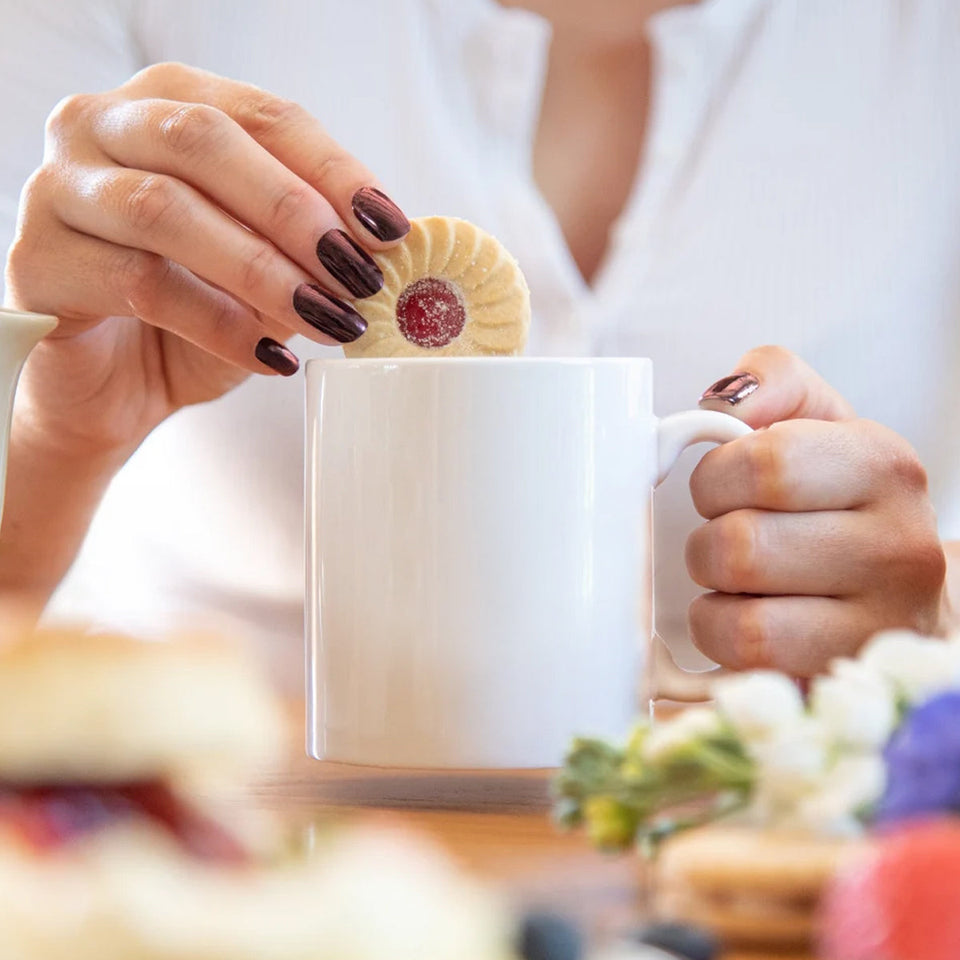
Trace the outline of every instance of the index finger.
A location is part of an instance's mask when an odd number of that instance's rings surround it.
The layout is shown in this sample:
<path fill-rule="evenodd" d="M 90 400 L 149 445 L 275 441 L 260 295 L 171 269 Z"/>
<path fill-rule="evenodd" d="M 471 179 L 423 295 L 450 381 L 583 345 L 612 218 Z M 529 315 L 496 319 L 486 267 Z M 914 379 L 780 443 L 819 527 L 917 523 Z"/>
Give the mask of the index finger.
<path fill-rule="evenodd" d="M 799 512 L 803 511 L 851 509 L 872 502 L 882 479 L 889 475 L 890 444 L 865 421 L 845 421 L 838 423 L 810 420 L 793 420 L 780 422 L 710 450 L 695 468 L 690 480 L 690 487 L 696 509 L 704 518 L 711 519 L 734 510 L 753 508 L 763 510 Z"/>
<path fill-rule="evenodd" d="M 290 170 L 324 196 L 359 242 L 373 251 L 389 248 L 409 232 L 410 223 L 397 205 L 383 192 L 371 171 L 330 136 L 316 118 L 297 103 L 274 95 L 253 85 L 221 77 L 213 73 L 177 63 L 163 63 L 146 68 L 125 85 L 131 93 L 171 100 L 206 103 L 224 112 Z"/>

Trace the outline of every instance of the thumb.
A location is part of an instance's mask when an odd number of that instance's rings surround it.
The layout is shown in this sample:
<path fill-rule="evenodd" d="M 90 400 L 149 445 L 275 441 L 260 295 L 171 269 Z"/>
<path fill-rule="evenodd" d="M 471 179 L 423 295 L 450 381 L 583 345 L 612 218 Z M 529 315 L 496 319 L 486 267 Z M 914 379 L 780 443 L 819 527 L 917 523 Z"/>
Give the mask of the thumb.
<path fill-rule="evenodd" d="M 765 346 L 750 351 L 740 359 L 735 373 L 718 381 L 706 390 L 699 400 L 701 408 L 717 410 L 731 414 L 755 428 L 763 427 L 782 420 L 798 419 L 840 420 L 855 417 L 853 408 L 839 393 L 794 353 L 779 346 Z"/>

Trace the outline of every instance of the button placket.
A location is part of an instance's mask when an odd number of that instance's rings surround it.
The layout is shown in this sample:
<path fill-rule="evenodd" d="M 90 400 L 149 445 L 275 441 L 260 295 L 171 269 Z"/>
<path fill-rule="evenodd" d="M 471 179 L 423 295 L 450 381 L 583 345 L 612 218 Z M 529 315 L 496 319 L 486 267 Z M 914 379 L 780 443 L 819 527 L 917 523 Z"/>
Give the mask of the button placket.
<path fill-rule="evenodd" d="M 606 324 L 602 334 L 605 343 L 618 340 L 616 328 L 627 316 L 636 315 L 636 301 L 642 294 L 658 248 L 658 241 L 676 191 L 694 157 L 699 137 L 722 92 L 724 74 L 734 65 L 754 11 L 767 0 L 708 0 L 700 6 L 673 8 L 653 17 L 648 28 L 653 51 L 653 101 L 645 146 L 635 188 L 611 236 L 608 265 L 596 288 L 605 305 Z"/>
<path fill-rule="evenodd" d="M 533 292 L 534 339 L 538 328 L 547 331 L 543 344 L 552 354 L 579 355 L 589 351 L 590 341 L 586 320 L 590 313 L 584 306 L 585 293 L 589 293 L 570 254 L 554 213 L 537 189 L 532 170 L 533 150 L 549 53 L 550 25 L 542 18 L 524 11 L 495 9 L 471 40 L 478 58 L 489 66 L 478 75 L 482 98 L 484 123 L 498 142 L 495 163 L 502 168 L 501 187 L 497 197 L 499 217 L 510 226 L 507 232 L 514 238 L 513 251 L 522 265 L 535 263 L 542 277 Z"/>

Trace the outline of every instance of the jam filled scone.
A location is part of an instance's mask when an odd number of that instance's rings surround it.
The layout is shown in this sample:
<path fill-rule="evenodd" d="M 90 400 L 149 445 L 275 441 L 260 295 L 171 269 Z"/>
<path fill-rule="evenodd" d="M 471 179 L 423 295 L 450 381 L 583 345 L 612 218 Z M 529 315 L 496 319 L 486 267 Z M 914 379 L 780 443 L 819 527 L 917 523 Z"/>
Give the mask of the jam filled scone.
<path fill-rule="evenodd" d="M 282 760 L 289 732 L 287 712 L 256 663 L 239 645 L 214 636 L 184 635 L 153 643 L 68 628 L 35 631 L 30 623 L 9 622 L 0 608 L 0 960 L 383 960 L 512 960 L 513 918 L 504 904 L 423 837 L 386 826 L 324 827 L 313 836 L 308 856 L 284 824 L 258 807 L 245 784 Z"/>
<path fill-rule="evenodd" d="M 469 222 L 459 219 L 435 216 L 414 220 L 409 234 L 399 245 L 374 257 L 384 276 L 384 286 L 375 296 L 355 302 L 355 306 L 369 324 L 361 338 L 343 346 L 347 357 L 510 355 L 522 353 L 526 343 L 530 318 L 529 290 L 517 262 L 495 238 Z"/>

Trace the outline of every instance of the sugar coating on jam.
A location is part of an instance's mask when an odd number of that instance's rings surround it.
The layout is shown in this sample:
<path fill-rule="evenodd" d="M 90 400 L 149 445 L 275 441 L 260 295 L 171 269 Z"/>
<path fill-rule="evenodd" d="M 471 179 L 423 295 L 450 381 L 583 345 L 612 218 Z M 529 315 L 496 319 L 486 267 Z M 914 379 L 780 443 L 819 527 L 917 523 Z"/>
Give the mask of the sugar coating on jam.
<path fill-rule="evenodd" d="M 439 348 L 451 342 L 462 332 L 466 321 L 466 313 L 462 298 L 456 286 L 448 281 L 432 277 L 426 277 L 417 280 L 405 288 L 397 301 L 396 314 L 398 327 L 406 339 L 424 348 Z"/>

